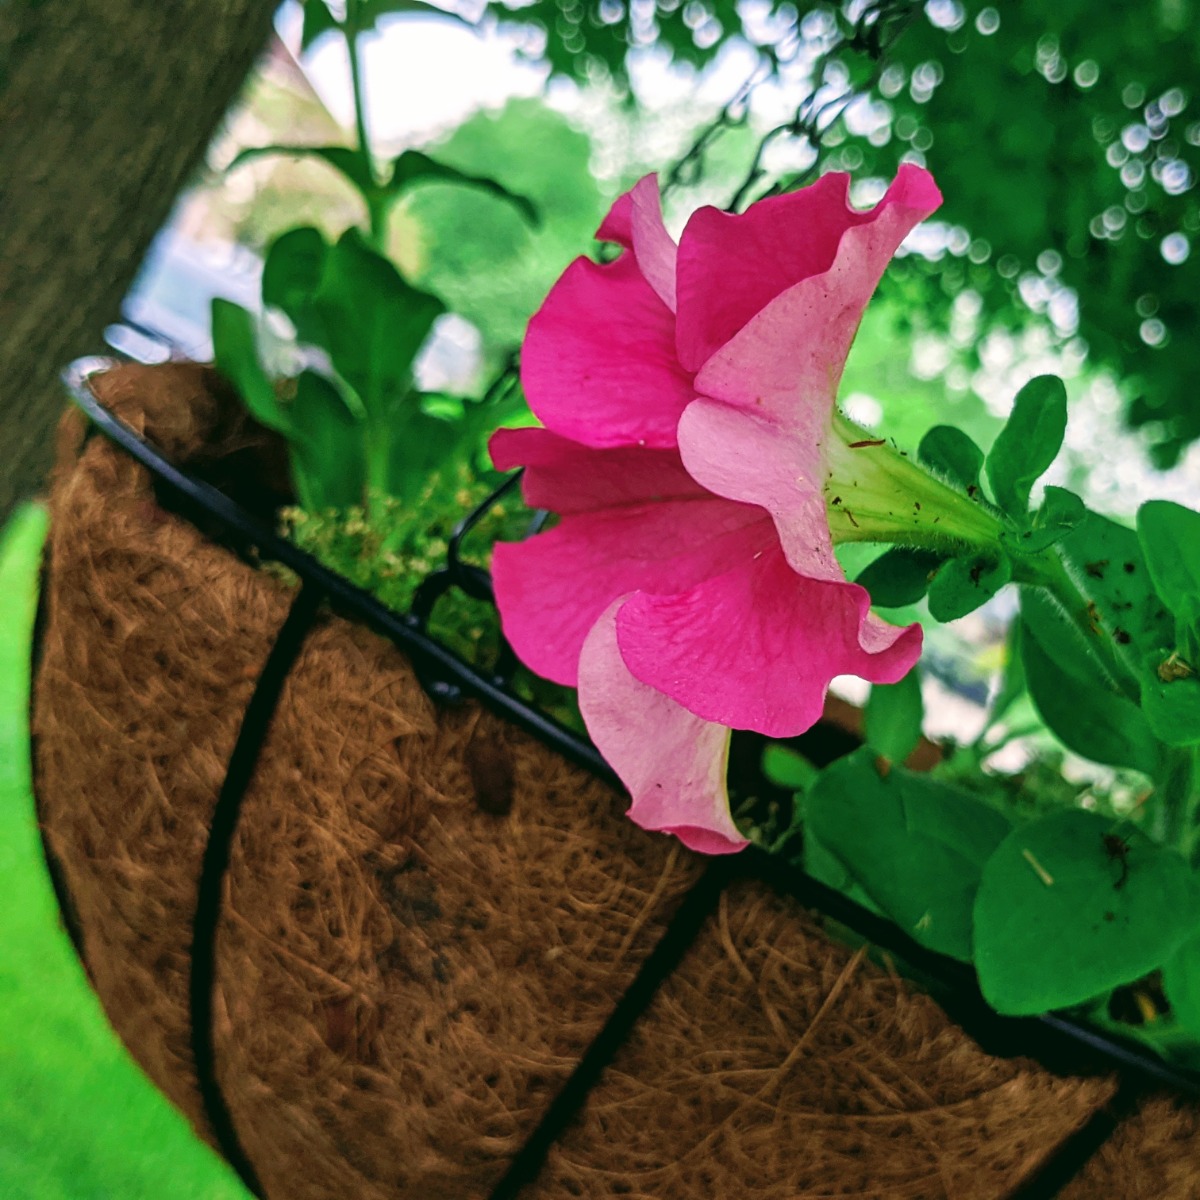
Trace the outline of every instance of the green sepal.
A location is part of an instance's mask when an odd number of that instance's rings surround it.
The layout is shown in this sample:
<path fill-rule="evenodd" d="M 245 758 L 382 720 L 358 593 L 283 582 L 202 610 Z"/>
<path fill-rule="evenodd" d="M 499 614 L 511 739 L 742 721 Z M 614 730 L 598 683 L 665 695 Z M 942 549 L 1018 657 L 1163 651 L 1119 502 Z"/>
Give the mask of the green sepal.
<path fill-rule="evenodd" d="M 1043 503 L 1035 515 L 1031 526 L 1021 532 L 1007 535 L 1006 539 L 1014 553 L 1035 554 L 1059 542 L 1069 533 L 1083 522 L 1087 514 L 1087 510 L 1081 498 L 1066 489 L 1050 485 L 1045 488 Z"/>
<path fill-rule="evenodd" d="M 1044 375 L 1030 380 L 1017 394 L 1012 412 L 986 458 L 986 470 L 994 499 L 1001 509 L 1022 524 L 1027 516 L 1032 486 L 1053 462 L 1061 447 L 1067 423 L 1067 397 L 1063 381 L 1056 376 Z"/>
<path fill-rule="evenodd" d="M 1078 1004 L 1137 979 L 1165 963 L 1196 927 L 1197 917 L 1191 874 L 1180 854 L 1159 845 L 1132 827 L 1115 827 L 1111 819 L 1077 810 L 1053 813 L 1012 831 L 984 866 L 974 908 L 974 956 L 983 995 L 999 1012 L 1017 1015 L 1036 1014 Z"/>
<path fill-rule="evenodd" d="M 951 559 L 943 564 L 930 584 L 928 594 L 930 614 L 938 621 L 947 622 L 960 618 L 972 612 L 994 596 L 1012 577 L 1012 563 L 1003 553 L 977 555 Z"/>
<path fill-rule="evenodd" d="M 939 473 L 949 481 L 972 495 L 978 487 L 984 462 L 984 453 L 966 433 L 954 426 L 938 425 L 929 429 L 920 442 L 917 453 L 920 461 Z"/>

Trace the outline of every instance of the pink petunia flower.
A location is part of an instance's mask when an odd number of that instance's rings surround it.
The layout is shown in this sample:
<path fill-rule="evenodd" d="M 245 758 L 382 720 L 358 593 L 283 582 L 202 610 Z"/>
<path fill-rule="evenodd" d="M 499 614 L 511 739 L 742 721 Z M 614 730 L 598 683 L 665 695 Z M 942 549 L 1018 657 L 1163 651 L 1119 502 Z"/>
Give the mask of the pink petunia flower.
<path fill-rule="evenodd" d="M 632 793 L 631 817 L 645 828 L 671 832 L 695 850 L 717 854 L 747 844 L 731 818 L 725 780 L 730 728 L 750 729 L 774 738 L 797 735 L 820 718 L 829 681 L 843 673 L 886 684 L 902 678 L 921 654 L 921 628 L 890 626 L 871 613 L 867 591 L 847 581 L 833 554 L 832 513 L 850 536 L 869 537 L 878 523 L 895 519 L 895 481 L 834 406 L 839 379 L 864 308 L 900 242 L 942 199 L 927 172 L 907 164 L 874 210 L 850 209 L 846 175 L 828 174 L 803 191 L 762 201 L 739 216 L 704 207 L 691 215 L 677 247 L 664 227 L 656 178 L 649 175 L 616 202 L 596 235 L 625 249 L 606 266 L 581 258 L 568 267 L 530 323 L 522 354 L 522 383 L 543 429 L 500 430 L 490 444 L 497 468 L 523 467 L 527 502 L 561 515 L 556 527 L 523 543 L 497 545 L 492 569 L 504 632 L 525 664 L 553 681 L 576 687 L 589 734 Z"/>

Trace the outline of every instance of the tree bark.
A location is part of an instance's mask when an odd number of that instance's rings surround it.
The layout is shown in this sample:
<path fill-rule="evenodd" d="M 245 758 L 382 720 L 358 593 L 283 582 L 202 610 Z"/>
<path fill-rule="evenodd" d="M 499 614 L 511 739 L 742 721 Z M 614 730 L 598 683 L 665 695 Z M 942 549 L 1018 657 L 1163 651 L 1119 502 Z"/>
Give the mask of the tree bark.
<path fill-rule="evenodd" d="M 36 489 L 50 458 L 51 431 L 63 406 L 58 370 L 77 356 L 102 350 L 102 329 L 113 320 L 145 252 L 269 36 L 274 0 L 6 0 L 0 4 L 0 522 L 16 500 Z"/>

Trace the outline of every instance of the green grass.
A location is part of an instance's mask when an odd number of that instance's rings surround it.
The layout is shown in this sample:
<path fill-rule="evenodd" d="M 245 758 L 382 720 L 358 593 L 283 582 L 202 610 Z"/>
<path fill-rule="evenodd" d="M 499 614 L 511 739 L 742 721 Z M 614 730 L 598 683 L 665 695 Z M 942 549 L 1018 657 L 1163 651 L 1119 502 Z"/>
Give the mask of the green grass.
<path fill-rule="evenodd" d="M 61 927 L 36 828 L 30 778 L 28 730 L 29 660 L 39 560 L 46 527 L 45 512 L 32 504 L 18 511 L 0 535 L 0 1197 L 9 1200 L 232 1200 L 246 1195 L 226 1166 L 194 1136 L 186 1122 L 141 1074 L 110 1028 Z"/>

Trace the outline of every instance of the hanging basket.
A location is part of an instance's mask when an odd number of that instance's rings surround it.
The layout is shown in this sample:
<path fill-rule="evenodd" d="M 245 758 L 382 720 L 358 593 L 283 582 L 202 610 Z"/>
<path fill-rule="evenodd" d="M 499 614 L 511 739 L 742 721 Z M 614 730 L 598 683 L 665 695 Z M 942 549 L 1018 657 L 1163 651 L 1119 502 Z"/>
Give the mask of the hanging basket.
<path fill-rule="evenodd" d="M 835 1196 L 995 1198 L 1039 1194 L 1078 1174 L 1066 1196 L 1192 1196 L 1191 1173 L 1170 1175 L 1196 1124 L 1191 1110 L 1161 1098 L 1087 1163 L 1113 1125 L 1114 1061 L 1093 1055 L 1083 1075 L 1065 1023 L 992 1020 L 964 982 L 952 1019 L 930 998 L 824 931 L 818 902 L 852 925 L 864 914 L 754 852 L 710 863 L 634 825 L 595 752 L 430 641 L 415 620 L 398 617 L 273 539 L 268 516 L 283 456 L 208 369 L 180 364 L 118 368 L 92 378 L 102 436 L 76 411 L 61 426 L 34 702 L 36 790 L 47 852 L 80 953 L 113 1025 L 147 1073 L 260 1195 L 280 1200 L 482 1200 L 487 1197 L 799 1200 Z M 877 920 L 863 932 L 937 972 L 938 963 Z M 284 557 L 302 582 L 259 568 L 266 557 Z M 1049 1067 L 1013 1054 L 1052 1047 Z M 1142 1085 L 1155 1063 L 1126 1054 Z M 1118 1117 L 1137 1099 L 1129 1086 L 1118 1095 Z"/>

